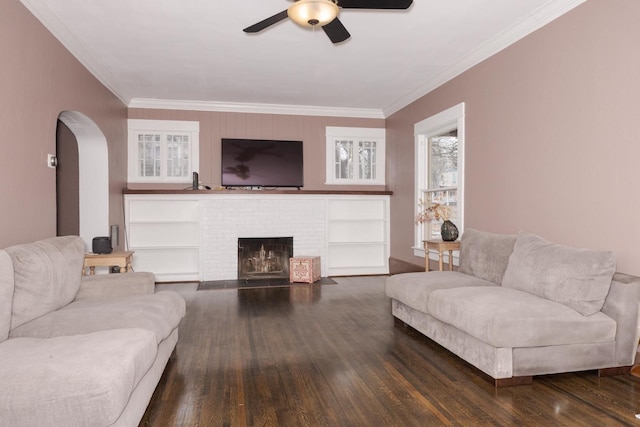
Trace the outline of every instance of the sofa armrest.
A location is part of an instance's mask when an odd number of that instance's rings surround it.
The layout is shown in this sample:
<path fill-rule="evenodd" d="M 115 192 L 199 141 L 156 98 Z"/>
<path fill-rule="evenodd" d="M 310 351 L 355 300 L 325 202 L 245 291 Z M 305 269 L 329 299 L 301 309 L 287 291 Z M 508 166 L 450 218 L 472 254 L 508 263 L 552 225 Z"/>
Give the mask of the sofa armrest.
<path fill-rule="evenodd" d="M 155 277 L 153 273 L 145 272 L 129 272 L 131 273 L 110 274 L 106 274 L 90 276 L 82 276 L 80 288 L 76 296 L 74 301 L 90 299 L 99 299 L 121 297 L 136 295 L 153 294 L 155 290 Z"/>
<path fill-rule="evenodd" d="M 617 324 L 616 335 L 616 362 L 620 366 L 627 366 L 633 364 L 638 346 L 638 342 L 640 335 L 639 327 L 640 315 L 640 277 L 633 276 L 620 273 L 616 273 L 613 278 L 609 292 L 601 311 L 615 320 Z"/>

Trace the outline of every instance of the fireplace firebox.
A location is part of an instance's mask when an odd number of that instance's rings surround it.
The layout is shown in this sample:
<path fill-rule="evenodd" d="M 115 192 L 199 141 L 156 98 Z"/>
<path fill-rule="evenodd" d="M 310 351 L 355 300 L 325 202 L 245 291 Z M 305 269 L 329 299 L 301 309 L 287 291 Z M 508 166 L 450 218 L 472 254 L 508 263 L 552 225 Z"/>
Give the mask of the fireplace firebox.
<path fill-rule="evenodd" d="M 238 238 L 238 279 L 260 279 L 283 278 L 289 278 L 289 260 L 293 255 L 293 237 L 268 237 L 266 238 Z"/>

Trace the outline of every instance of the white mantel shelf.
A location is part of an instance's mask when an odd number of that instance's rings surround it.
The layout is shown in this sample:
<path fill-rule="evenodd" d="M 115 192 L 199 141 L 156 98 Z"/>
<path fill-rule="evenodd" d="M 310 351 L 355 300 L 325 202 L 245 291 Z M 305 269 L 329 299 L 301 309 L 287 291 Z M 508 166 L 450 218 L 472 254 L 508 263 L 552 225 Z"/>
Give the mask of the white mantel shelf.
<path fill-rule="evenodd" d="M 135 251 L 133 270 L 154 272 L 158 282 L 228 280 L 237 278 L 237 238 L 294 236 L 294 256 L 321 256 L 322 276 L 377 274 L 388 274 L 389 244 L 389 201 L 391 192 L 382 191 L 245 190 L 128 190 L 124 191 L 127 249 Z"/>
<path fill-rule="evenodd" d="M 214 194 L 221 195 L 244 194 L 258 195 L 263 194 L 296 195 L 385 195 L 390 196 L 394 193 L 391 191 L 375 191 L 363 190 L 349 191 L 327 190 L 307 190 L 275 189 L 251 190 L 237 189 L 205 190 L 151 189 L 124 189 L 123 194 L 128 195 L 135 194 L 158 195 L 203 195 Z"/>

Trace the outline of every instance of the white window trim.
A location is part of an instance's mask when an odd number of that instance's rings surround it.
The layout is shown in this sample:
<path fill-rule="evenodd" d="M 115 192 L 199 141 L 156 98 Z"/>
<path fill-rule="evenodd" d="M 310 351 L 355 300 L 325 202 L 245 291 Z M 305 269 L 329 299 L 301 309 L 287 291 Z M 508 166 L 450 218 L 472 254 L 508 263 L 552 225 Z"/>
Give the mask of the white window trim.
<path fill-rule="evenodd" d="M 386 129 L 382 128 L 366 128 L 344 127 L 326 127 L 326 185 L 385 185 L 386 175 L 385 169 L 386 159 Z M 353 179 L 337 179 L 335 176 L 334 166 L 335 146 L 335 139 L 343 138 L 347 139 L 358 138 L 372 140 L 376 141 L 376 154 L 377 158 L 376 167 L 376 179 L 358 179 L 357 176 Z"/>
<path fill-rule="evenodd" d="M 457 226 L 461 235 L 464 228 L 464 171 L 465 121 L 465 104 L 461 103 L 419 122 L 414 125 L 415 155 L 415 179 L 414 214 L 416 213 L 419 201 L 422 197 L 421 189 L 426 188 L 427 170 L 426 160 L 427 156 L 428 137 L 437 135 L 448 131 L 457 128 L 458 144 L 458 180 L 457 185 L 458 211 Z M 420 223 L 415 226 L 413 251 L 415 256 L 425 257 L 425 252 L 422 240 L 424 226 Z M 458 256 L 454 254 L 454 264 L 458 265 Z M 439 259 L 435 253 L 429 258 L 435 260 Z M 427 138 L 420 139 L 418 135 L 423 135 Z M 445 262 L 448 262 L 448 255 L 445 255 Z"/>
<path fill-rule="evenodd" d="M 194 172 L 199 172 L 199 121 L 193 121 L 150 120 L 143 119 L 128 119 L 128 182 L 133 183 L 192 183 L 192 176 L 174 178 L 165 176 L 164 164 L 161 177 L 141 177 L 138 172 L 137 141 L 136 134 L 139 132 L 156 132 L 163 133 L 167 132 L 186 133 L 190 133 L 190 169 Z"/>

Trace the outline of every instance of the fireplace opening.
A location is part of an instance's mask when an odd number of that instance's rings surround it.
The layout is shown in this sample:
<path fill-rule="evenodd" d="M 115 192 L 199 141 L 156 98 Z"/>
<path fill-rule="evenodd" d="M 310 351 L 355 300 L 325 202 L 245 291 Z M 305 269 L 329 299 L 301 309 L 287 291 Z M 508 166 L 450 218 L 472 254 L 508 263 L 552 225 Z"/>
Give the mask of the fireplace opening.
<path fill-rule="evenodd" d="M 238 238 L 238 279 L 256 279 L 289 278 L 289 260 L 293 255 L 293 237 L 272 237 L 268 238 Z"/>

